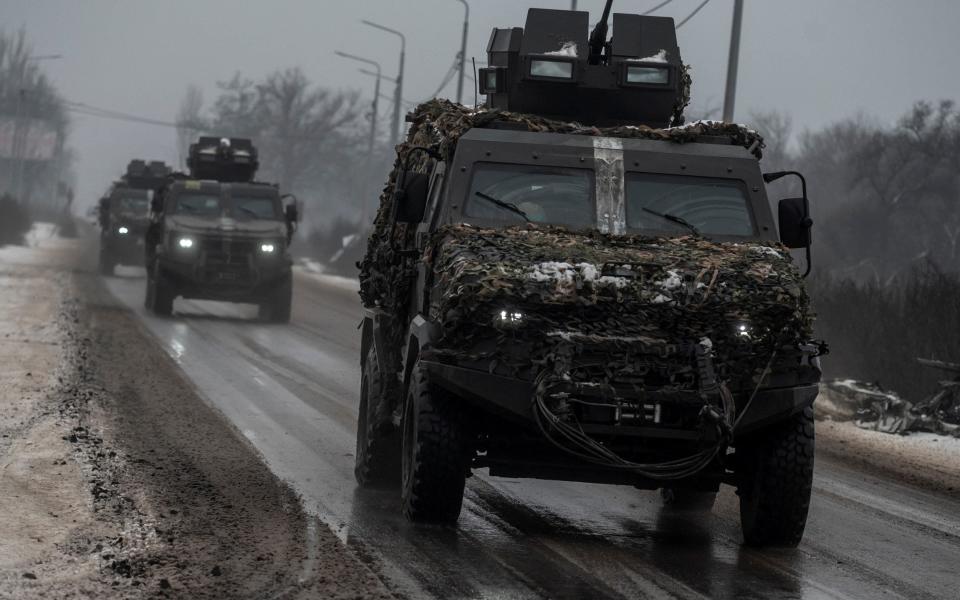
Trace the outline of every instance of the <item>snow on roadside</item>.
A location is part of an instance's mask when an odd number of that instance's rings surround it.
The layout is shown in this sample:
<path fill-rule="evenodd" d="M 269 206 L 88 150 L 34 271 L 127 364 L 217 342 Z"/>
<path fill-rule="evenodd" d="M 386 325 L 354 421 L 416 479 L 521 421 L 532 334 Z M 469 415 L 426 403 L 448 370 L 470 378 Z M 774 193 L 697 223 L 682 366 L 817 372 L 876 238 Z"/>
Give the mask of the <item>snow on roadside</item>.
<path fill-rule="evenodd" d="M 931 433 L 916 432 L 905 436 L 861 429 L 852 422 L 818 420 L 816 426 L 818 448 L 845 460 L 862 461 L 884 471 L 895 471 L 910 480 L 919 479 L 945 490 L 957 489 L 960 484 L 960 439 Z"/>
<path fill-rule="evenodd" d="M 48 240 L 55 239 L 57 227 L 51 223 L 41 222 L 37 222 L 25 236 L 25 245 L 0 245 L 0 261 L 9 262 L 19 262 L 36 258 L 32 249 L 44 245 Z"/>

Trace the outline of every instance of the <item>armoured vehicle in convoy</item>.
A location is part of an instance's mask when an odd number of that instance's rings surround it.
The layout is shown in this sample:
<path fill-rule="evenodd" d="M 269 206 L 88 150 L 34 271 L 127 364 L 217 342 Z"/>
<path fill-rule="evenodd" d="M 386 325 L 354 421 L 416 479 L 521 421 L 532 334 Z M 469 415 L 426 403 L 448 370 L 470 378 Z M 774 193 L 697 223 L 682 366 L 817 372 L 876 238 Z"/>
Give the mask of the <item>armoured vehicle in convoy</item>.
<path fill-rule="evenodd" d="M 188 160 L 189 174 L 178 173 L 170 176 L 152 199 L 150 223 L 146 238 L 147 287 L 145 305 L 157 315 L 169 316 L 176 297 L 259 304 L 259 318 L 274 322 L 286 322 L 290 319 L 292 295 L 292 262 L 289 247 L 298 222 L 298 210 L 295 200 L 285 205 L 284 201 L 294 197 L 281 195 L 276 185 L 253 180 L 259 165 L 257 152 L 249 139 L 202 137 L 190 149 Z"/>
<path fill-rule="evenodd" d="M 172 171 L 165 163 L 158 161 L 146 161 L 135 159 L 128 164 L 125 175 L 111 185 L 107 192 L 98 202 L 98 219 L 100 227 L 99 271 L 105 275 L 113 275 L 116 265 L 129 265 L 134 266 L 143 264 L 144 248 L 144 238 L 149 222 L 149 204 L 152 190 L 159 186 Z"/>
<path fill-rule="evenodd" d="M 813 341 L 808 298 L 789 248 L 809 248 L 811 223 L 806 195 L 781 200 L 776 221 L 764 185 L 789 173 L 761 173 L 762 137 L 741 125 L 712 122 L 682 123 L 691 83 L 681 59 L 672 18 L 613 14 L 614 39 L 606 39 L 610 2 L 590 36 L 587 12 L 530 9 L 524 28 L 494 29 L 479 81 L 487 106 L 475 111 L 440 99 L 422 105 L 407 118 L 412 124 L 383 195 L 360 275 L 363 310 L 361 355 L 362 373 L 355 474 L 361 486 L 400 484 L 403 511 L 410 520 L 453 523 L 460 513 L 466 478 L 473 469 L 489 469 L 489 475 L 620 484 L 661 491 L 671 507 L 708 508 L 722 483 L 738 488 L 744 539 L 754 545 L 797 545 L 805 527 L 813 474 L 813 407 L 825 345 Z"/>

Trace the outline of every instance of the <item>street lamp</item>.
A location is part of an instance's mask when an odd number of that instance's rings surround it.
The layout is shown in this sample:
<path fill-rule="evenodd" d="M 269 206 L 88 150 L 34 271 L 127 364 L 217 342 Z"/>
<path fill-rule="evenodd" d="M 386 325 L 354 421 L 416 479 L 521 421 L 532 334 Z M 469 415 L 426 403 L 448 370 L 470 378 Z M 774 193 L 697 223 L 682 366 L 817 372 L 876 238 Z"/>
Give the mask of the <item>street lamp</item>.
<path fill-rule="evenodd" d="M 394 29 L 366 20 L 361 20 L 362 23 L 369 26 L 397 36 L 401 39 L 401 50 L 399 60 L 399 69 L 396 81 L 393 118 L 392 119 L 392 145 L 396 146 L 399 142 L 403 126 L 400 115 L 403 94 L 402 92 L 404 73 L 406 39 L 403 33 Z"/>
<path fill-rule="evenodd" d="M 460 63 L 459 67 L 460 73 L 457 89 L 457 102 L 462 104 L 462 100 L 465 72 L 465 57 L 467 45 L 469 24 L 469 5 L 466 0 L 457 0 L 464 5 L 465 13 L 460 54 Z"/>
<path fill-rule="evenodd" d="M 343 58 L 373 66 L 376 70 L 375 74 L 376 78 L 372 104 L 371 125 L 368 144 L 368 168 L 372 168 L 377 127 L 378 113 L 378 106 L 380 93 L 381 67 L 378 62 L 358 56 L 340 51 L 335 51 L 335 54 Z M 367 221 L 367 201 L 365 197 L 361 203 L 361 227 L 365 226 Z"/>
<path fill-rule="evenodd" d="M 21 192 L 24 166 L 23 148 L 26 144 L 29 130 L 21 135 L 22 108 L 26 89 L 24 89 L 24 80 L 26 76 L 26 63 L 20 71 L 18 80 L 13 139 L 11 150 L 16 165 L 13 178 L 14 196 L 18 203 L 22 203 L 20 196 Z M 62 58 L 61 54 L 49 54 L 45 55 L 35 55 L 26 57 L 24 63 L 31 61 L 54 60 Z"/>
<path fill-rule="evenodd" d="M 396 83 L 397 79 L 367 69 L 361 68 L 357 70 L 362 73 L 370 76 L 377 77 L 381 79 L 389 82 Z"/>

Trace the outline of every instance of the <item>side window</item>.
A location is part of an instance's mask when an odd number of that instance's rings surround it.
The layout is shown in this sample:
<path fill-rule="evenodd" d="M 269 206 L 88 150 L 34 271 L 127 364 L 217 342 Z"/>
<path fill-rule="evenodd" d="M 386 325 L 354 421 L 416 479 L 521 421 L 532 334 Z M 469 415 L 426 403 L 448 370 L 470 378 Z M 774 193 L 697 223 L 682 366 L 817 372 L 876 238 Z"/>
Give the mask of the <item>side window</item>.
<path fill-rule="evenodd" d="M 436 162 L 430 178 L 430 182 L 428 200 L 423 222 L 429 227 L 435 225 L 437 219 L 442 211 L 440 200 L 444 187 L 444 177 L 446 169 L 446 164 L 441 161 Z"/>

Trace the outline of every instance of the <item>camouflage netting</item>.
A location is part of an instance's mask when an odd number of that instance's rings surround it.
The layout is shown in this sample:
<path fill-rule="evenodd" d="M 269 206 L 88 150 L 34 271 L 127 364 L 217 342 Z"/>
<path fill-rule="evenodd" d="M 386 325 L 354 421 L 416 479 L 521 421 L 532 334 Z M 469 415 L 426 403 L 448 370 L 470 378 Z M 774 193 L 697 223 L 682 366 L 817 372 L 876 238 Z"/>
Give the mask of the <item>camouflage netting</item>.
<path fill-rule="evenodd" d="M 703 336 L 722 337 L 722 328 L 741 313 L 760 319 L 760 327 L 793 322 L 789 337 L 799 339 L 808 333 L 807 300 L 786 252 L 765 247 L 718 244 L 699 239 L 673 240 L 576 234 L 557 228 L 536 228 L 493 231 L 450 226 L 436 235 L 428 252 L 443 283 L 445 300 L 436 308 L 448 335 L 444 345 L 449 351 L 465 342 L 482 326 L 490 326 L 494 309 L 509 299 L 520 309 L 541 301 L 560 311 L 537 328 L 541 335 L 556 331 L 602 332 L 650 337 L 659 343 Z M 398 157 L 405 157 L 411 147 L 435 148 L 446 161 L 450 159 L 461 136 L 474 127 L 489 127 L 497 121 L 523 125 L 528 131 L 660 140 L 678 143 L 693 142 L 703 136 L 722 136 L 760 156 L 764 139 L 742 125 L 713 122 L 699 122 L 668 129 L 633 126 L 602 128 L 495 110 L 472 110 L 445 100 L 434 100 L 419 106 L 411 115 L 413 123 L 405 143 L 398 148 Z M 405 332 L 410 289 L 418 258 L 400 252 L 412 246 L 413 229 L 401 224 L 390 226 L 395 211 L 393 190 L 403 163 L 399 158 L 384 190 L 364 259 L 360 264 L 361 298 L 366 306 L 377 306 L 396 321 L 386 324 L 387 343 L 399 345 Z M 606 263 L 631 262 L 656 265 L 642 268 L 643 277 L 625 278 L 623 287 L 612 287 L 584 272 L 578 263 L 600 266 Z M 554 261 L 576 265 L 556 276 L 576 289 L 564 294 L 555 281 L 526 279 L 525 265 Z M 672 270 L 687 284 L 704 286 L 681 298 L 679 290 L 653 290 L 644 288 Z M 472 271 L 466 256 L 477 256 L 480 263 L 497 265 L 497 270 L 480 273 Z M 415 153 L 408 164 L 413 170 L 426 171 L 429 158 L 423 153 Z M 575 324 L 560 315 L 565 311 L 579 314 L 584 323 L 591 314 L 592 325 Z M 661 291 L 670 302 L 654 302 Z M 454 314 L 465 320 L 460 327 L 451 319 Z M 690 319 L 677 321 L 685 313 Z"/>
<path fill-rule="evenodd" d="M 437 277 L 431 317 L 441 324 L 443 336 L 436 353 L 456 359 L 496 361 L 491 367 L 522 375 L 548 368 L 557 376 L 578 381 L 618 383 L 644 380 L 655 367 L 652 357 L 680 359 L 663 385 L 688 390 L 696 386 L 688 350 L 693 344 L 704 343 L 713 349 L 720 376 L 735 389 L 754 385 L 773 349 L 809 340 L 812 322 L 808 298 L 788 252 L 784 247 L 754 243 L 718 243 L 695 237 L 659 238 L 570 232 L 563 229 L 530 225 L 498 230 L 459 225 L 445 227 L 435 235 L 427 258 Z M 737 330 L 742 323 L 749 331 Z"/>
<path fill-rule="evenodd" d="M 682 125 L 684 122 L 684 112 L 691 99 L 691 95 L 692 79 L 689 65 L 683 64 L 680 69 L 679 92 L 671 119 L 671 125 Z"/>

